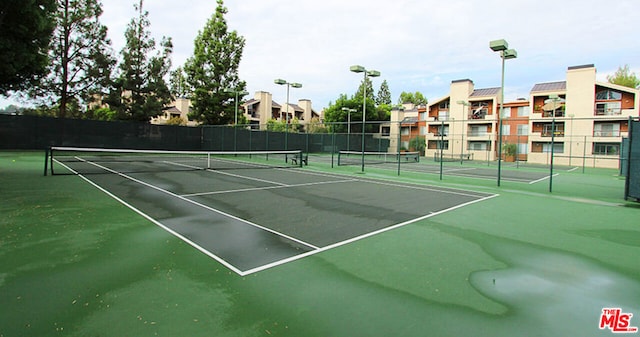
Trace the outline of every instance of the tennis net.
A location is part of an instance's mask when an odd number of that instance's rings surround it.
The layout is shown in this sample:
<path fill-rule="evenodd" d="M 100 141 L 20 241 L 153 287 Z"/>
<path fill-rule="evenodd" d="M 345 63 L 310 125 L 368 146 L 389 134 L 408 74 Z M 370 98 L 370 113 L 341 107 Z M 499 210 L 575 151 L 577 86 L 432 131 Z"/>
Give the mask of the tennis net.
<path fill-rule="evenodd" d="M 345 151 L 340 151 L 338 154 L 338 166 L 347 165 L 357 165 L 362 163 L 363 157 L 365 164 L 404 163 L 417 163 L 420 159 L 420 152 L 402 152 L 398 153 L 380 152 L 369 152 Z"/>
<path fill-rule="evenodd" d="M 303 160 L 303 154 L 301 150 L 289 151 L 239 151 L 235 152 L 223 151 L 174 151 L 119 149 L 95 148 L 51 147 L 46 151 L 44 174 L 93 174 L 116 173 L 134 173 L 203 170 L 224 170 L 302 167 Z"/>

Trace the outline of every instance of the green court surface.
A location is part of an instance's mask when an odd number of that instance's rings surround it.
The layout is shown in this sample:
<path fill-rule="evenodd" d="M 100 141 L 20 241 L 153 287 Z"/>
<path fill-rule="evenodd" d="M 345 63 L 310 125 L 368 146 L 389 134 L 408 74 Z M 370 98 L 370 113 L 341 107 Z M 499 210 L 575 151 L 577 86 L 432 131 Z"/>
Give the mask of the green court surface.
<path fill-rule="evenodd" d="M 640 205 L 623 201 L 624 181 L 613 169 L 557 170 L 551 194 L 547 179 L 533 183 L 504 180 L 499 188 L 493 179 L 445 174 L 441 181 L 437 174 L 415 171 L 396 171 L 369 166 L 363 174 L 358 166 L 331 167 L 325 162 L 311 162 L 302 171 L 361 180 L 374 179 L 394 186 L 405 185 L 460 190 L 492 197 L 298 259 L 243 276 L 176 237 L 76 175 L 43 176 L 44 155 L 40 152 L 0 152 L 0 192 L 2 196 L 0 227 L 0 337 L 19 336 L 610 336 L 611 329 L 598 329 L 603 308 L 621 308 L 624 313 L 632 313 L 631 326 L 640 326 Z M 402 192 L 391 190 L 389 205 L 417 215 L 443 199 L 438 194 L 408 193 L 404 201 Z M 543 169 L 505 167 L 506 176 L 537 176 Z M 376 203 L 385 195 L 386 187 L 354 186 L 366 189 Z M 318 189 L 306 203 L 329 197 L 331 190 Z M 311 223 L 315 214 L 307 214 Z"/>

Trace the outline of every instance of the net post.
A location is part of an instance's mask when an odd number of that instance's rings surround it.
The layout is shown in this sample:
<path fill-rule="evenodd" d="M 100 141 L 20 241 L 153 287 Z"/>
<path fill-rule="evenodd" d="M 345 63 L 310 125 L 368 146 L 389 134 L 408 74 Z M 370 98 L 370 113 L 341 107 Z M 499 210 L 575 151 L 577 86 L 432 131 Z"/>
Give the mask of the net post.
<path fill-rule="evenodd" d="M 207 152 L 207 169 L 211 169 L 211 153 L 209 152 Z"/>
<path fill-rule="evenodd" d="M 301 149 L 299 153 L 299 155 L 298 153 L 300 159 L 299 163 L 299 167 L 302 168 L 303 166 L 304 157 L 304 153 Z"/>
<path fill-rule="evenodd" d="M 50 151 L 50 147 L 46 147 L 45 150 L 44 170 L 44 176 L 47 176 L 48 166 Z"/>

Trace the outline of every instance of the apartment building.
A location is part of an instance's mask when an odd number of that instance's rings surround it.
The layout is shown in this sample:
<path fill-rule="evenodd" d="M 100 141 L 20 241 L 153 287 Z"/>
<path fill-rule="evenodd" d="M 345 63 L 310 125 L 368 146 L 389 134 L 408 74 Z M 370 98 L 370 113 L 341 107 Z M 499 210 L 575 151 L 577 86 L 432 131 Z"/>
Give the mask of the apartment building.
<path fill-rule="evenodd" d="M 394 107 L 391 112 L 391 121 L 400 121 L 395 123 L 383 123 L 382 128 L 381 135 L 389 137 L 390 143 L 390 152 L 397 152 L 398 149 L 402 150 L 417 151 L 410 144 L 412 139 L 423 136 L 420 132 L 424 130 L 424 113 L 426 110 L 426 106 L 416 106 L 411 103 L 406 103 L 399 107 Z"/>
<path fill-rule="evenodd" d="M 254 129 L 266 129 L 267 122 L 271 119 L 282 121 L 297 119 L 300 125 L 306 125 L 315 117 L 319 118 L 322 116 L 319 113 L 313 110 L 311 101 L 307 99 L 301 99 L 296 103 L 280 104 L 273 100 L 271 93 L 262 91 L 255 92 L 254 98 L 248 100 L 241 106 L 245 116 Z"/>
<path fill-rule="evenodd" d="M 596 81 L 596 68 L 592 64 L 567 68 L 566 81 L 539 83 L 533 86 L 528 97 L 505 103 L 503 111 L 500 116 L 500 88 L 475 88 L 473 81 L 466 79 L 452 81 L 448 95 L 430 102 L 414 124 L 420 129 L 419 133 L 425 136 L 427 157 L 432 157 L 442 150 L 444 155 L 451 158 L 494 161 L 498 158 L 498 145 L 502 134 L 503 160 L 510 160 L 507 155 L 512 155 L 513 159 L 533 163 L 548 164 L 553 150 L 555 165 L 583 165 L 593 167 L 617 167 L 622 138 L 628 136 L 628 118 L 640 116 L 640 90 Z M 392 121 L 401 122 L 398 115 Z"/>

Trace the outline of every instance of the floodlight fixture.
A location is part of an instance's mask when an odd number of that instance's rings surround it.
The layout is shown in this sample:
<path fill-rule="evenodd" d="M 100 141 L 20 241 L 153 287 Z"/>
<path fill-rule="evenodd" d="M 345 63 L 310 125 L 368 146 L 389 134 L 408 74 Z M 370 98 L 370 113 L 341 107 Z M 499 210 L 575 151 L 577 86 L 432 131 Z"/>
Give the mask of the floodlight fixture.
<path fill-rule="evenodd" d="M 507 41 L 503 39 L 498 39 L 500 40 L 496 40 L 490 41 L 490 49 L 494 51 L 503 51 L 508 49 L 508 45 Z"/>
<path fill-rule="evenodd" d="M 364 67 L 359 65 L 354 65 L 350 67 L 350 71 L 352 72 L 359 73 L 364 72 L 366 71 Z"/>

